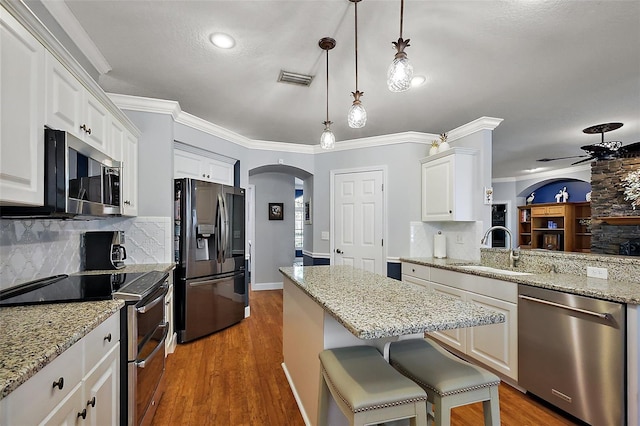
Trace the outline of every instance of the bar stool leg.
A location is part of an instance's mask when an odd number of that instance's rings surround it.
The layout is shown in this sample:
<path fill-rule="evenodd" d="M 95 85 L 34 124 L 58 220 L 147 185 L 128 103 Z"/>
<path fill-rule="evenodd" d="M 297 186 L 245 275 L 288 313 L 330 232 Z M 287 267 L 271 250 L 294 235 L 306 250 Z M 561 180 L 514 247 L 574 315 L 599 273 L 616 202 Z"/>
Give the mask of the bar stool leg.
<path fill-rule="evenodd" d="M 500 420 L 499 395 L 499 391 L 498 386 L 493 386 L 489 388 L 491 397 L 489 401 L 483 401 L 483 405 L 484 421 L 485 426 L 500 426 Z"/>

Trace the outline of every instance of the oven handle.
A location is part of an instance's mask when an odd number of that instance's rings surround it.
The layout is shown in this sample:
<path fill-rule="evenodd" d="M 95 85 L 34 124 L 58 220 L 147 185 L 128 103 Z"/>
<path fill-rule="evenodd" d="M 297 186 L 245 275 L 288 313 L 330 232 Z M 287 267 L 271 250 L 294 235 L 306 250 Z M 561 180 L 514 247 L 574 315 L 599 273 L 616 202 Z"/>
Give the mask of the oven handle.
<path fill-rule="evenodd" d="M 517 296 L 522 299 L 530 301 L 555 307 L 560 308 L 593 316 L 607 320 L 612 316 L 608 313 L 601 313 L 570 306 L 532 297 L 524 295 Z"/>
<path fill-rule="evenodd" d="M 154 350 L 144 359 L 139 361 L 135 361 L 135 366 L 141 368 L 145 368 L 147 362 L 151 360 L 156 354 L 160 349 L 164 347 L 164 344 L 169 332 L 168 322 L 165 323 L 158 326 L 165 329 L 163 335 L 162 339 L 158 343 L 158 344 Z"/>
<path fill-rule="evenodd" d="M 165 297 L 168 292 L 168 287 L 167 285 L 163 285 L 159 288 L 163 290 L 162 294 L 158 297 L 150 302 L 142 306 L 136 308 L 136 312 L 143 314 L 149 309 L 153 307 L 159 303 L 164 300 Z"/>

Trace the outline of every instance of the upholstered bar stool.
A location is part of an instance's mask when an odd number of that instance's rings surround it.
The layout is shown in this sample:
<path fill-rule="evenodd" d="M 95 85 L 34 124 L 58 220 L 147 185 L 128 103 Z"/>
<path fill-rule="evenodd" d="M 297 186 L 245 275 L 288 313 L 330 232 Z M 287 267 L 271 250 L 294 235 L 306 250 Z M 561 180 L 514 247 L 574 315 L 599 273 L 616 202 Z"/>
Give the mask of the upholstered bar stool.
<path fill-rule="evenodd" d="M 327 417 L 329 401 L 329 395 L 331 395 L 351 425 L 364 425 L 409 418 L 411 426 L 427 426 L 426 403 L 427 395 L 421 387 L 401 374 L 388 364 L 376 348 L 369 346 L 356 346 L 323 350 L 320 354 L 321 370 L 318 415 L 318 424 L 322 426 L 327 425 Z"/>
<path fill-rule="evenodd" d="M 413 339 L 390 343 L 389 352 L 389 361 L 391 365 L 403 374 L 420 385 L 427 392 L 429 405 L 433 405 L 433 411 L 429 409 L 429 416 L 434 416 L 435 426 L 450 426 L 450 408 L 483 401 L 484 422 L 485 426 L 500 426 L 499 400 L 498 387 L 500 383 L 499 377 L 479 367 L 473 365 L 451 354 L 429 339 Z"/>

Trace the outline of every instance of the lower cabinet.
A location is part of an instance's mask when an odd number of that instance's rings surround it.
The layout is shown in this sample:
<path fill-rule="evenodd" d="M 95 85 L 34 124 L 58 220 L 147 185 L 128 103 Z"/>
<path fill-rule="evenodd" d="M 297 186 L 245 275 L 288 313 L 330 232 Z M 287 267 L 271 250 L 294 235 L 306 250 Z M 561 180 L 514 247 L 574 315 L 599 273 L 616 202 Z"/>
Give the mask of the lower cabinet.
<path fill-rule="evenodd" d="M 119 420 L 120 366 L 120 314 L 116 313 L 63 353 L 6 397 L 0 401 L 0 425 L 117 425 Z"/>
<path fill-rule="evenodd" d="M 510 282 L 475 275 L 436 268 L 416 269 L 410 264 L 402 265 L 403 281 L 411 282 L 464 301 L 468 301 L 503 314 L 507 317 L 505 323 L 456 329 L 429 333 L 430 336 L 455 352 L 479 363 L 515 381 L 518 377 L 517 358 L 517 284 Z"/>

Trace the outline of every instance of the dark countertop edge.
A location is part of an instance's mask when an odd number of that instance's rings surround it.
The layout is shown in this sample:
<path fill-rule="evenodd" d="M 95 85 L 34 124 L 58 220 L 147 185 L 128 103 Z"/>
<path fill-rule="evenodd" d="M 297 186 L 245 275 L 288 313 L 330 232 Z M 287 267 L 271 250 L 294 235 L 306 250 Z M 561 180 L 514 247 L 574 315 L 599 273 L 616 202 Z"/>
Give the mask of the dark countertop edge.
<path fill-rule="evenodd" d="M 69 275 L 90 275 L 111 274 L 128 273 L 147 272 L 156 271 L 169 272 L 177 268 L 175 263 L 146 263 L 144 264 L 137 264 L 125 265 L 125 267 L 120 269 L 102 270 L 85 270 L 76 272 Z"/>
<path fill-rule="evenodd" d="M 443 259 L 429 258 L 414 258 L 400 257 L 400 261 L 403 262 L 426 266 L 490 278 L 536 287 L 559 291 L 589 297 L 621 303 L 629 304 L 640 305 L 640 286 L 637 297 L 631 297 L 618 295 L 586 288 L 577 288 L 549 282 L 552 279 L 557 282 L 564 277 L 569 277 L 573 280 L 582 278 L 587 281 L 587 276 L 582 277 L 577 275 L 554 273 L 555 274 L 548 273 L 544 274 L 536 273 L 532 273 L 529 275 L 510 275 L 496 274 L 485 271 L 472 270 L 460 268 L 460 266 L 469 265 L 480 265 L 480 263 L 467 260 L 453 259 L 447 258 Z M 613 286 L 619 285 L 623 286 L 630 285 L 634 285 L 634 283 L 624 282 L 612 280 L 601 280 Z M 598 278 L 589 278 L 596 280 Z"/>

